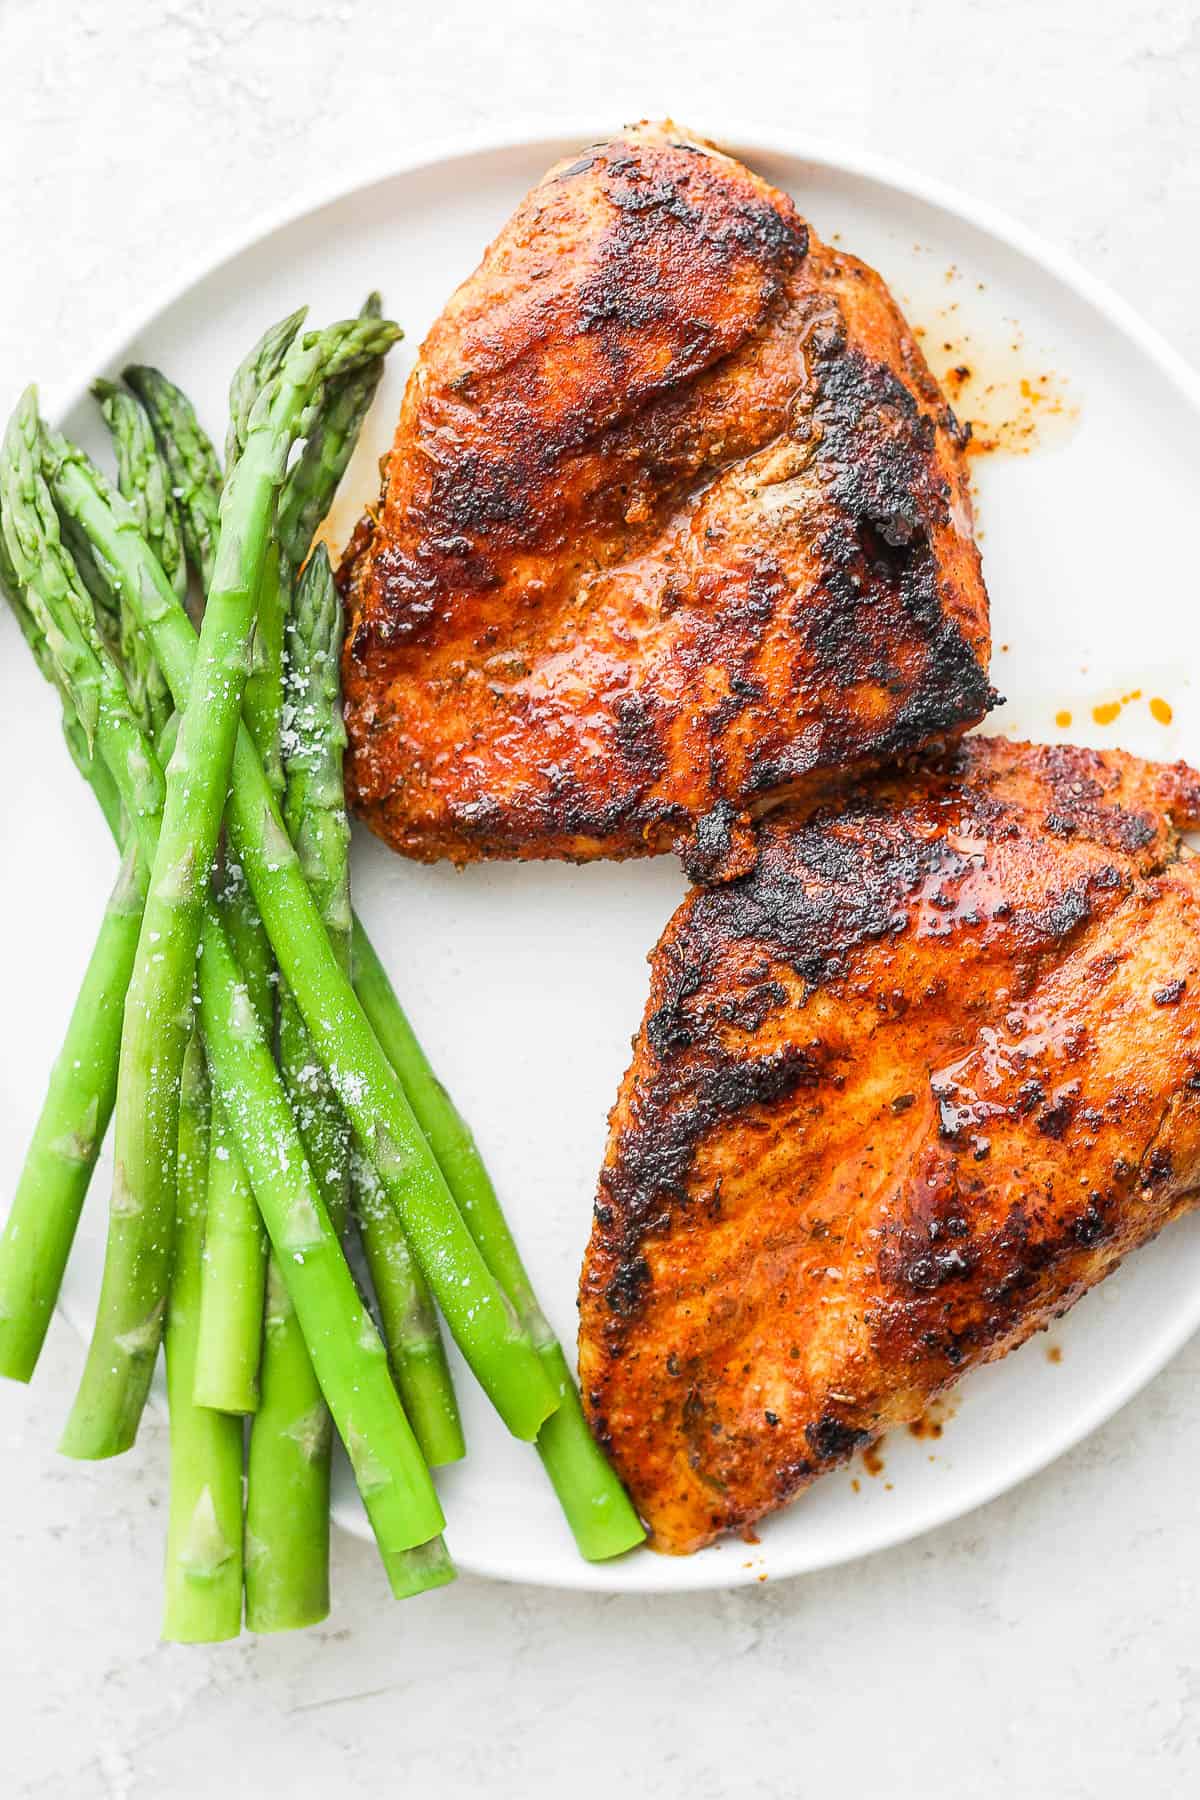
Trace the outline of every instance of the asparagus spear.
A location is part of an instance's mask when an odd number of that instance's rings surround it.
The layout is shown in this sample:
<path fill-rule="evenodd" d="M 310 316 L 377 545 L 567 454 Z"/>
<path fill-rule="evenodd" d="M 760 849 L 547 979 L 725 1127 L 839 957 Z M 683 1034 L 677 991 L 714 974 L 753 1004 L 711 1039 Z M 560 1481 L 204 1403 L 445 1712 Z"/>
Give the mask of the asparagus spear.
<path fill-rule="evenodd" d="M 219 1099 L 214 1107 L 199 1344 L 196 1366 L 196 1397 L 199 1403 L 229 1411 L 253 1413 L 258 1406 L 267 1274 L 267 1243 L 259 1211 L 230 1126 Z M 273 538 L 267 549 L 261 575 L 242 710 L 266 767 L 278 766 L 282 700 L 282 625 L 273 598 L 278 592 L 271 571 L 277 555 Z M 225 923 L 259 1018 L 266 1027 L 274 1012 L 274 963 L 254 902 L 239 866 L 226 849 Z M 226 454 L 227 472 L 232 471 L 244 449 L 253 407 L 265 387 L 278 376 L 308 310 L 301 309 L 267 331 L 235 371 L 230 390 Z"/>
<path fill-rule="evenodd" d="M 258 1406 L 267 1266 L 267 1242 L 256 1199 L 234 1134 L 219 1096 L 214 1099 L 195 1387 L 196 1403 L 233 1413 L 253 1414 Z M 267 941 L 239 868 L 228 864 L 220 904 L 221 917 L 259 1019 L 269 1031 L 274 1008 L 274 966 Z M 231 882 L 240 890 L 236 898 L 230 895 Z"/>
<path fill-rule="evenodd" d="M 208 1156 L 208 1084 L 199 1034 L 193 1033 L 184 1062 L 180 1100 L 176 1235 L 164 1337 L 168 1397 L 171 1464 L 163 1637 L 176 1642 L 214 1642 L 238 1636 L 242 1619 L 242 1427 L 237 1418 L 196 1405 L 193 1397 Z"/>
<path fill-rule="evenodd" d="M 286 776 L 283 819 L 299 858 L 300 867 L 339 962 L 348 971 L 350 958 L 349 825 L 345 809 L 342 766 L 345 743 L 338 662 L 341 636 L 341 609 L 326 551 L 318 547 L 299 582 L 287 632 L 287 701 L 282 721 Z M 349 1133 L 324 1071 L 312 1066 L 298 1009 L 285 990 L 281 1000 L 281 1034 L 288 1038 L 289 1057 L 283 1061 L 301 1117 L 301 1131 L 324 1136 L 331 1152 L 324 1159 L 331 1174 L 340 1177 L 339 1213 L 347 1213 Z"/>
<path fill-rule="evenodd" d="M 272 1255 L 268 1267 L 259 1406 L 250 1429 L 247 1466 L 245 1592 L 247 1628 L 257 1633 L 298 1629 L 322 1621 L 329 1613 L 329 1517 L 331 1429 L 329 1413 L 277 1260 Z"/>
<path fill-rule="evenodd" d="M 76 530 L 72 521 L 64 519 L 59 522 L 63 546 L 74 565 L 77 577 L 91 602 L 97 629 L 101 640 L 113 659 L 118 661 L 121 655 L 121 619 L 120 598 L 111 574 L 83 535 Z"/>
<path fill-rule="evenodd" d="M 245 692 L 243 713 L 276 798 L 282 796 L 283 780 L 280 741 L 283 706 L 283 644 L 285 613 L 285 579 L 281 570 L 277 531 L 268 548 L 259 584 L 250 669 Z M 234 468 L 244 449 L 253 409 L 261 392 L 277 377 L 306 316 L 308 308 L 302 308 L 269 329 L 247 355 L 232 378 L 229 400 L 230 415 L 226 443 L 227 470 Z"/>
<path fill-rule="evenodd" d="M 149 883 L 138 954 L 125 1011 L 115 1117 L 116 1172 L 100 1304 L 84 1374 L 62 1444 L 68 1454 L 91 1457 L 117 1454 L 131 1445 L 144 1404 L 159 1340 L 174 1221 L 174 1174 L 180 1073 L 189 1029 L 195 955 L 203 906 L 228 786 L 230 754 L 238 727 L 255 598 L 276 502 L 290 451 L 322 381 L 374 353 L 395 334 L 390 328 L 349 323 L 305 339 L 255 405 L 242 458 L 223 492 L 217 556 L 188 694 L 175 693 L 184 715 L 167 773 L 162 822 Z M 178 600 L 147 546 L 154 575 L 178 607 Z M 64 453 L 48 439 L 50 465 Z M 133 606 L 141 598 L 125 586 Z"/>
<path fill-rule="evenodd" d="M 92 392 L 98 400 L 112 438 L 117 459 L 119 491 L 132 506 L 150 546 L 181 599 L 187 594 L 187 570 L 179 524 L 165 466 L 158 452 L 148 414 L 136 398 L 109 381 L 95 381 Z M 119 608 L 119 650 L 128 685 L 138 714 L 152 738 L 157 738 L 172 710 L 171 696 L 146 639 L 127 600 L 122 597 Z"/>
<path fill-rule="evenodd" d="M 121 864 L 50 1081 L 0 1241 L 0 1375 L 26 1382 L 32 1377 L 58 1295 L 79 1218 L 114 1104 L 123 1005 L 136 954 L 144 895 L 144 867 L 132 846 Z"/>
<path fill-rule="evenodd" d="M 214 1152 L 211 1168 L 200 1351 L 197 1366 L 197 1399 L 230 1410 L 253 1411 L 258 1401 L 258 1378 L 266 1272 L 266 1246 L 258 1211 L 218 1104 L 214 1118 Z M 268 547 L 259 583 L 250 663 L 242 712 L 274 794 L 282 798 L 283 640 L 286 614 L 296 558 L 283 555 L 277 532 Z M 260 394 L 279 374 L 307 314 L 303 308 L 267 330 L 236 371 L 230 387 L 230 418 L 226 446 L 227 466 L 231 471 L 244 451 L 254 407 Z M 227 918 L 242 968 L 251 976 L 251 996 L 264 1022 L 272 999 L 264 985 L 274 970 L 254 904 L 236 863 L 232 867 L 234 895 Z M 285 482 L 280 502 L 281 513 L 296 482 L 312 464 L 311 450 L 329 437 L 325 419 L 348 385 L 357 390 L 365 379 L 374 391 L 382 356 L 330 383 L 296 468 Z M 313 1061 L 301 1030 L 294 1054 L 310 1067 Z M 283 1020 L 285 1040 L 296 1040 L 296 1020 Z M 319 1173 L 323 1167 L 318 1145 L 305 1141 Z M 378 306 L 362 316 L 379 320 Z"/>
<path fill-rule="evenodd" d="M 168 470 L 187 558 L 199 575 L 205 594 L 212 580 L 217 545 L 222 477 L 216 454 L 187 397 L 156 368 L 134 364 L 124 370 L 125 381 L 141 401 L 151 421 L 155 438 Z"/>
<path fill-rule="evenodd" d="M 306 305 L 269 327 L 252 347 L 234 372 L 229 389 L 229 412 L 225 448 L 227 473 L 233 470 L 244 449 L 254 407 L 263 391 L 280 374 L 289 351 L 306 319 L 308 310 Z"/>
<path fill-rule="evenodd" d="M 316 531 L 327 515 L 356 444 L 385 367 L 382 356 L 345 375 L 331 387 L 317 422 L 286 482 L 281 496 L 277 529 L 284 567 L 295 573 L 307 557 Z M 359 316 L 364 319 L 380 318 L 382 310 L 381 296 L 375 291 L 367 297 Z"/>
<path fill-rule="evenodd" d="M 195 1369 L 195 1398 L 198 1404 L 233 1413 L 252 1414 L 258 1406 L 267 1266 L 267 1242 L 258 1206 L 233 1132 L 219 1097 L 214 1100 L 198 1342 Z M 259 1019 L 269 1031 L 274 1007 L 274 961 L 254 903 L 239 865 L 227 854 L 220 904 L 223 922 Z"/>
<path fill-rule="evenodd" d="M 97 399 L 111 436 L 118 469 L 118 489 L 132 507 L 147 542 L 182 601 L 187 592 L 187 568 L 185 551 L 169 472 L 157 444 L 150 416 L 137 397 L 113 382 L 98 378 L 92 385 L 93 396 Z"/>
<path fill-rule="evenodd" d="M 42 448 L 35 390 L 31 388 L 20 399 L 6 431 L 0 459 L 0 509 L 8 557 L 46 657 L 52 659 L 91 756 L 100 748 L 119 787 L 114 759 L 129 781 L 121 796 L 133 820 L 158 814 L 162 803 L 161 773 L 142 759 L 143 737 L 121 678 L 99 638 L 91 602 L 62 543 L 55 508 L 41 468 Z"/>
<path fill-rule="evenodd" d="M 560 1404 L 538 1433 L 537 1449 L 583 1555 L 590 1560 L 601 1560 L 623 1553 L 645 1537 L 633 1507 L 588 1429 L 565 1354 L 541 1308 L 471 1132 L 426 1058 L 366 932 L 356 918 L 354 926 L 355 987 L 378 1041 L 402 1080 L 415 1115 L 427 1137 L 479 1249 L 522 1320 L 559 1395 Z"/>
<path fill-rule="evenodd" d="M 248 734 L 242 731 L 235 745 L 229 819 L 233 841 L 254 892 L 278 961 L 302 1011 L 312 1041 L 360 1141 L 380 1175 L 448 1325 L 489 1396 L 514 1434 L 531 1440 L 559 1400 L 528 1339 L 463 1223 L 400 1086 L 332 952 Z M 186 695 L 196 652 L 195 632 L 118 498 L 107 494 L 85 458 L 76 453 L 56 456 L 53 485 L 57 501 L 99 547 L 128 584 L 177 702 Z"/>
<path fill-rule="evenodd" d="M 28 1382 L 37 1364 L 95 1163 L 113 1108 L 122 1009 L 136 951 L 144 893 L 145 867 L 133 852 L 122 861 L 49 1084 L 0 1241 L 0 1375 Z M 56 663 L 20 588 L 0 520 L 0 591 L 11 608 L 42 675 L 61 692 L 63 734 L 77 768 L 91 786 L 115 837 L 123 828 L 120 797 L 105 764 L 94 757 L 68 695 L 60 688 Z"/>
<path fill-rule="evenodd" d="M 283 703 L 284 636 L 294 582 L 348 463 L 383 370 L 384 358 L 381 354 L 329 383 L 309 434 L 280 494 L 276 530 L 260 583 L 253 660 L 246 691 L 244 715 L 273 792 L 282 801 L 284 782 L 280 737 Z M 302 310 L 265 335 L 235 376 L 232 388 L 228 456 L 231 463 L 240 452 L 245 420 L 256 391 L 267 379 L 304 317 Z M 359 319 L 379 321 L 382 310 L 379 294 L 371 294 L 361 310 Z"/>

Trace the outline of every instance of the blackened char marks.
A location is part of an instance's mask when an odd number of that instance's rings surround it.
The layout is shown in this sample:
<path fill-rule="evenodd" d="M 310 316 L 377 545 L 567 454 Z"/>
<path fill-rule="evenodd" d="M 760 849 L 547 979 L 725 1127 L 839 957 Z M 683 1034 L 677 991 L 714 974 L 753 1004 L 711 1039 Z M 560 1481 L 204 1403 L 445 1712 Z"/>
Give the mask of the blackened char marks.
<path fill-rule="evenodd" d="M 722 1122 L 756 1108 L 769 1109 L 801 1087 L 815 1085 L 821 1078 L 820 1058 L 804 1046 L 788 1045 L 769 1055 L 742 1060 L 727 1051 L 713 1038 L 704 1043 L 698 1054 L 664 1064 L 621 1141 L 617 1160 L 601 1172 L 600 1187 L 612 1221 L 605 1233 L 617 1265 L 605 1291 L 610 1310 L 623 1323 L 636 1317 L 652 1280 L 642 1247 L 648 1237 L 670 1230 L 675 1206 L 687 1203 L 688 1179 L 699 1144 Z"/>
<path fill-rule="evenodd" d="M 647 695 L 637 690 L 631 690 L 617 698 L 614 708 L 614 741 L 624 767 L 632 773 L 640 785 L 647 785 L 663 773 L 666 766 L 666 758 L 659 731 L 661 711 Z"/>
<path fill-rule="evenodd" d="M 648 834 L 677 830 L 681 821 L 672 806 L 643 798 L 645 778 L 619 785 L 605 796 L 589 788 L 576 769 L 568 765 L 547 763 L 539 773 L 543 779 L 527 783 L 522 791 L 510 793 L 503 808 L 489 796 L 449 808 L 454 831 L 481 854 L 500 853 L 504 834 L 515 826 L 531 839 L 552 826 L 582 841 L 605 840 L 631 824 Z"/>
<path fill-rule="evenodd" d="M 1200 782 L 1187 764 L 1154 765 L 1153 786 L 1147 791 L 1144 774 L 1130 778 L 1135 766 L 1122 756 L 1071 745 L 1025 746 L 1022 751 L 1031 772 L 1046 786 L 1046 803 L 1040 822 L 1043 829 L 1060 840 L 1084 838 L 1135 860 L 1144 870 L 1159 865 L 1170 828 L 1187 829 L 1200 819 Z"/>
<path fill-rule="evenodd" d="M 948 487 L 936 464 L 935 422 L 920 409 L 913 395 L 884 364 L 870 359 L 860 351 L 839 348 L 837 355 L 818 361 L 816 419 L 819 430 L 818 453 L 828 472 L 830 496 L 837 508 L 858 524 L 869 526 L 892 548 L 903 548 L 948 518 Z"/>
<path fill-rule="evenodd" d="M 603 485 L 585 496 L 585 512 L 615 529 L 626 507 L 618 466 L 628 450 L 620 436 L 631 420 L 643 414 L 642 449 L 669 478 L 658 511 L 671 504 L 669 467 L 695 378 L 755 336 L 783 299 L 787 279 L 807 254 L 808 230 L 787 197 L 762 193 L 744 176 L 732 181 L 723 162 L 671 143 L 628 150 L 620 141 L 557 175 L 527 202 L 526 234 L 535 248 L 543 227 L 537 195 L 553 191 L 560 209 L 573 180 L 601 186 L 608 216 L 590 239 L 579 276 L 563 285 L 531 283 L 495 331 L 486 321 L 462 343 L 454 380 L 421 402 L 429 481 L 422 502 L 422 536 L 399 554 L 384 550 L 376 557 L 377 610 L 388 622 L 378 642 L 421 641 L 430 619 L 434 593 L 487 593 L 514 551 L 558 555 L 573 538 L 566 472 L 596 458 L 605 470 Z M 635 478 L 637 458 L 622 472 Z"/>
<path fill-rule="evenodd" d="M 889 367 L 845 345 L 839 333 L 818 340 L 815 402 L 811 423 L 804 416 L 801 435 L 815 434 L 831 507 L 831 522 L 819 539 L 822 603 L 806 605 L 796 624 L 807 632 L 821 680 L 846 689 L 867 681 L 889 688 L 899 701 L 870 747 L 877 757 L 893 756 L 983 715 L 997 699 L 982 662 L 947 608 L 930 534 L 949 519 L 950 487 L 938 460 L 935 422 Z M 822 759 L 833 764 L 850 759 L 856 748 L 848 731 L 827 733 Z"/>
<path fill-rule="evenodd" d="M 834 1414 L 826 1412 L 816 1422 L 805 1426 L 805 1437 L 818 1462 L 828 1464 L 846 1460 L 869 1440 L 870 1433 L 848 1424 Z"/>
<path fill-rule="evenodd" d="M 688 839 L 677 846 L 688 878 L 695 883 L 712 883 L 732 879 L 753 867 L 758 855 L 758 840 L 748 815 L 731 801 L 721 800 L 697 821 Z"/>
<path fill-rule="evenodd" d="M 670 351 L 655 386 L 689 379 L 719 355 L 726 354 L 758 324 L 808 250 L 808 230 L 789 202 L 780 195 L 778 205 L 743 181 L 731 186 L 723 164 L 674 145 L 630 152 L 617 145 L 608 158 L 603 188 L 614 213 L 599 250 L 596 267 L 578 291 L 581 328 L 606 333 L 606 353 L 617 370 L 630 366 L 630 338 L 640 363 L 645 333 L 663 338 Z M 728 315 L 727 296 L 743 282 L 749 290 L 751 318 Z"/>
<path fill-rule="evenodd" d="M 778 982 L 757 982 L 745 996 L 743 1008 L 731 1007 L 727 986 L 719 977 L 731 944 L 755 939 L 770 947 L 770 956 L 791 964 L 811 987 L 841 972 L 853 948 L 906 927 L 905 899 L 947 857 L 958 866 L 963 861 L 943 844 L 901 833 L 872 859 L 852 837 L 839 838 L 828 826 L 814 825 L 795 834 L 767 833 L 754 871 L 724 887 L 698 892 L 660 963 L 660 1002 L 647 1020 L 646 1037 L 656 1056 L 655 1081 L 647 1083 L 601 1185 L 613 1226 L 606 1233 L 618 1264 L 609 1305 L 623 1320 L 632 1317 L 647 1291 L 642 1248 L 647 1237 L 670 1230 L 675 1209 L 687 1201 L 688 1183 L 699 1144 L 724 1121 L 753 1108 L 770 1108 L 822 1079 L 826 1059 L 819 1045 L 789 1044 L 766 1056 L 742 1057 L 723 1040 L 728 1025 L 750 1030 L 787 996 Z"/>
<path fill-rule="evenodd" d="M 761 832 L 758 860 L 749 875 L 698 898 L 679 934 L 688 961 L 713 974 L 731 942 L 757 940 L 770 947 L 770 955 L 792 966 L 810 987 L 842 972 L 849 954 L 859 946 L 904 929 L 908 922 L 907 899 L 936 869 L 958 874 L 965 865 L 962 857 L 943 841 L 888 828 L 885 819 L 851 801 L 840 825 L 819 821 L 796 828 L 766 828 Z"/>

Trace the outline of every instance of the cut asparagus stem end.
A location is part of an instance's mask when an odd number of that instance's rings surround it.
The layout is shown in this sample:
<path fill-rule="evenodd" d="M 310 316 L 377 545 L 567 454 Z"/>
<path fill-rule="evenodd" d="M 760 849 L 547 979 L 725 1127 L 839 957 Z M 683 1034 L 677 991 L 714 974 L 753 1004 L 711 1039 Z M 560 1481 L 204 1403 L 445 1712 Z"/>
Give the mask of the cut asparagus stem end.
<path fill-rule="evenodd" d="M 400 1554 L 384 1557 L 385 1567 L 393 1597 L 401 1600 L 414 1597 L 423 1592 L 447 1585 L 457 1579 L 457 1571 L 447 1550 L 443 1539 L 439 1536 L 428 1543 Z"/>
<path fill-rule="evenodd" d="M 579 1395 L 561 1347 L 556 1342 L 541 1349 L 542 1360 L 560 1392 L 560 1406 L 542 1428 L 537 1441 L 538 1452 L 582 1555 L 589 1561 L 603 1561 L 621 1555 L 644 1541 L 646 1533 L 625 1491 L 591 1433 L 583 1413 Z"/>

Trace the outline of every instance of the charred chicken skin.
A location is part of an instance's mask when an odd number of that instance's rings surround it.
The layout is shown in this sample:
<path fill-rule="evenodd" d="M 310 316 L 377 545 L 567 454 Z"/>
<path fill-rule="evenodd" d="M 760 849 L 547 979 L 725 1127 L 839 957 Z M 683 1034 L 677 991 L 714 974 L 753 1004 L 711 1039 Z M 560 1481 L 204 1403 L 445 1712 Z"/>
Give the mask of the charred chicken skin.
<path fill-rule="evenodd" d="M 969 1367 L 1000 1357 L 1065 1310 L 1196 1198 L 1200 1183 L 1200 859 L 1179 846 L 1177 831 L 1200 821 L 1200 775 L 1120 755 L 970 738 L 919 770 L 857 790 L 836 810 L 786 809 L 763 823 L 755 868 L 727 886 L 692 891 L 653 952 L 650 1002 L 614 1112 L 581 1290 L 581 1376 L 587 1411 L 662 1550 L 684 1553 L 762 1517 L 885 1431 L 912 1421 Z"/>
<path fill-rule="evenodd" d="M 526 198 L 428 334 L 408 386 L 378 510 L 361 523 L 342 563 L 350 620 L 344 663 L 351 800 L 370 826 L 403 853 L 420 858 L 633 856 L 679 846 L 698 873 L 732 872 L 754 853 L 746 818 L 836 770 L 861 770 L 978 721 L 990 705 L 988 608 L 972 527 L 961 431 L 883 281 L 859 261 L 821 243 L 787 197 L 731 158 L 667 126 L 640 126 L 557 167 Z"/>

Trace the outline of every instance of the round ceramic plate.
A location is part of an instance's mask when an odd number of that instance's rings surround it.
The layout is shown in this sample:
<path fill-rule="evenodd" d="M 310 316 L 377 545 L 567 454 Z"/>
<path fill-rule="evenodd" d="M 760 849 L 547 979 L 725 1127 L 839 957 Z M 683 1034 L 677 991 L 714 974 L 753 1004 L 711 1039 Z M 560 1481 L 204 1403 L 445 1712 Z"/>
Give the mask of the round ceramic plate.
<path fill-rule="evenodd" d="M 1123 307 L 1057 255 L 983 209 L 875 160 L 733 129 L 720 140 L 792 195 L 815 226 L 879 268 L 903 303 L 965 414 L 1008 445 L 976 462 L 979 519 L 993 610 L 996 682 L 1009 701 L 989 727 L 1043 739 L 1071 737 L 1160 757 L 1200 753 L 1200 720 L 1188 678 L 1195 598 L 1180 578 L 1173 521 L 1191 516 L 1200 484 L 1200 382 Z M 607 1117 L 645 1001 L 647 955 L 684 888 L 672 859 L 622 865 L 429 868 L 406 864 L 360 833 L 353 864 L 358 902 L 427 1048 L 474 1127 L 550 1313 L 567 1341 Z M 829 1477 L 762 1528 L 760 1543 L 731 1542 L 684 1560 L 640 1552 L 595 1568 L 579 1560 L 533 1451 L 507 1438 L 464 1371 L 458 1371 L 471 1454 L 442 1478 L 451 1546 L 461 1568 L 512 1579 L 619 1591 L 716 1587 L 812 1570 L 883 1547 L 968 1511 L 1047 1463 L 1129 1400 L 1200 1323 L 1200 1218 L 1175 1226 L 1053 1330 L 1001 1364 L 969 1377 L 924 1435 L 894 1436 L 870 1459 Z M 312 205 L 202 272 L 47 403 L 73 433 L 100 447 L 85 379 L 134 359 L 156 361 L 193 393 L 213 434 L 222 434 L 228 374 L 264 323 L 307 300 L 318 319 L 350 312 L 373 285 L 407 328 L 332 528 L 343 537 L 376 481 L 371 462 L 388 441 L 406 370 L 425 330 L 527 187 L 554 161 L 598 132 L 447 150 Z M 11 1186 L 111 875 L 112 852 L 58 741 L 55 711 L 11 634 L 0 657 L 0 755 L 29 781 L 7 810 L 4 957 L 7 1027 L 0 1036 L 0 1180 Z M 81 1331 L 88 1327 L 101 1266 L 108 1168 L 102 1166 L 81 1229 L 63 1304 Z M 353 1489 L 341 1482 L 336 1509 L 349 1530 L 366 1531 Z"/>

